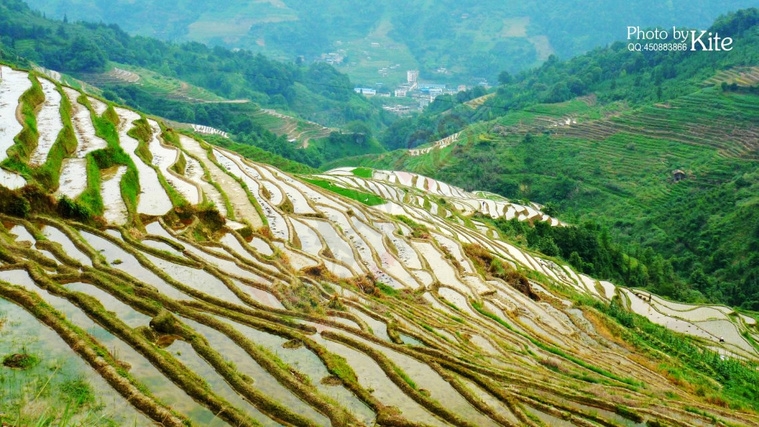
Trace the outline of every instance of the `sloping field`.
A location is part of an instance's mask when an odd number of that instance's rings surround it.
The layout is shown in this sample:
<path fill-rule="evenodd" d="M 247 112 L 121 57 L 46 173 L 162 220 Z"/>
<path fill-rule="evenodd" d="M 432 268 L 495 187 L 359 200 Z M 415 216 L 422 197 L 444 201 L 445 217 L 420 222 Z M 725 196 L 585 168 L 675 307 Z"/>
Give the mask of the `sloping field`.
<path fill-rule="evenodd" d="M 233 103 L 250 102 L 246 100 L 228 100 L 204 89 L 174 78 L 164 76 L 146 69 L 119 64 L 113 64 L 113 68 L 106 72 L 97 74 L 87 74 L 82 77 L 88 82 L 96 86 L 107 84 L 137 85 L 149 92 L 159 94 L 171 99 L 195 103 Z"/>
<path fill-rule="evenodd" d="M 754 86 L 759 83 L 759 67 L 737 67 L 732 69 L 719 71 L 715 76 L 705 81 L 704 84 L 715 85 L 719 85 L 723 83 L 731 84 L 735 84 L 739 86 L 749 87 Z"/>
<path fill-rule="evenodd" d="M 324 138 L 330 135 L 331 130 L 323 125 L 313 122 L 295 118 L 270 109 L 262 109 L 251 117 L 254 121 L 277 135 L 286 135 L 288 140 L 293 142 L 297 141 L 302 148 L 307 148 L 310 140 Z"/>
<path fill-rule="evenodd" d="M 759 104 L 753 95 L 722 92 L 712 87 L 674 100 L 665 104 L 659 104 L 606 119 L 589 122 L 576 126 L 556 128 L 556 135 L 595 141 L 600 141 L 618 134 L 631 134 L 641 138 L 655 139 L 714 148 L 725 157 L 759 159 Z"/>
<path fill-rule="evenodd" d="M 379 170 L 374 171 L 364 168 L 337 168 L 318 177 L 333 180 L 336 187 L 343 186 L 374 194 L 386 200 L 388 203 L 377 208 L 393 210 L 393 206 L 404 209 L 401 205 L 412 206 L 423 209 L 433 216 L 441 218 L 451 218 L 457 213 L 469 216 L 476 212 L 496 218 L 503 217 L 510 219 L 546 221 L 554 225 L 561 224 L 558 220 L 542 213 L 539 206 L 534 204 L 527 206 L 512 202 L 496 194 L 483 192 L 471 193 L 459 188 L 418 174 L 407 172 Z M 368 171 L 369 176 L 361 172 L 362 169 Z"/>
<path fill-rule="evenodd" d="M 494 94 L 496 93 L 491 93 L 471 100 L 464 103 L 466 105 L 470 107 L 471 108 L 476 109 L 483 105 L 486 101 L 496 95 Z"/>
<path fill-rule="evenodd" d="M 622 339 L 640 331 L 624 328 L 613 316 L 620 302 L 648 317 L 633 293 L 576 273 L 569 267 L 501 240 L 495 231 L 469 217 L 474 213 L 556 222 L 534 205 L 519 205 L 489 193 L 471 193 L 418 174 L 345 168 L 314 177 L 297 177 L 187 136 L 174 134 L 131 111 L 109 106 L 100 117 L 90 117 L 107 148 L 95 148 L 85 156 L 85 196 L 74 203 L 84 209 L 101 199 L 104 213 L 72 220 L 34 211 L 24 217 L 0 215 L 0 322 L 0 333 L 25 334 L 46 331 L 56 352 L 5 346 L 0 334 L 0 349 L 17 354 L 31 353 L 48 366 L 54 356 L 76 360 L 93 399 L 71 408 L 77 414 L 100 411 L 116 423 L 179 425 L 415 426 L 620 425 L 747 425 L 759 423 L 750 403 L 728 407 L 719 395 L 696 388 L 697 381 L 716 381 L 652 347 Z M 702 362 L 711 369 L 724 366 L 750 380 L 757 370 L 740 360 L 758 360 L 756 320 L 723 307 L 674 306 L 656 299 L 655 323 L 690 325 L 703 331 L 692 341 L 661 328 L 658 333 L 698 349 L 715 348 L 724 357 Z M 0 414 L 14 415 L 35 402 L 34 393 L 11 400 L 0 399 Z M 169 211 L 142 209 L 145 197 L 168 197 Z M 385 201 L 370 207 L 366 195 Z M 23 419 L 34 425 L 38 418 L 26 412 Z M 328 185 L 315 185 L 302 178 L 325 181 Z M 25 313 L 22 324 L 15 322 L 16 313 Z M 74 149 L 67 160 L 79 160 Z"/>

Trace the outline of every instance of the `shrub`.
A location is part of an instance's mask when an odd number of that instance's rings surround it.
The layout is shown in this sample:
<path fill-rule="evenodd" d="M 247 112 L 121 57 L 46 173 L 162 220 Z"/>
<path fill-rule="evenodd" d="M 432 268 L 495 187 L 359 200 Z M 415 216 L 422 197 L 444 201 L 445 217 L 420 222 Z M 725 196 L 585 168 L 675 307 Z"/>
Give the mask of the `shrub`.
<path fill-rule="evenodd" d="M 0 186 L 0 212 L 9 215 L 23 218 L 28 216 L 32 210 L 29 201 L 21 195 L 19 191 L 11 190 L 3 186 Z"/>
<path fill-rule="evenodd" d="M 58 214 L 62 217 L 82 222 L 89 222 L 92 218 L 92 212 L 87 207 L 76 201 L 72 200 L 66 196 L 63 196 L 58 202 L 57 208 Z"/>
<path fill-rule="evenodd" d="M 465 253 L 474 263 L 476 267 L 481 273 L 502 279 L 528 297 L 535 301 L 540 301 L 540 296 L 533 291 L 527 277 L 507 264 L 503 264 L 500 260 L 496 258 L 485 248 L 478 244 L 464 244 L 463 247 Z"/>
<path fill-rule="evenodd" d="M 640 423 L 644 420 L 642 416 L 636 412 L 622 405 L 618 405 L 615 409 L 615 412 L 623 417 L 633 421 L 636 423 Z"/>

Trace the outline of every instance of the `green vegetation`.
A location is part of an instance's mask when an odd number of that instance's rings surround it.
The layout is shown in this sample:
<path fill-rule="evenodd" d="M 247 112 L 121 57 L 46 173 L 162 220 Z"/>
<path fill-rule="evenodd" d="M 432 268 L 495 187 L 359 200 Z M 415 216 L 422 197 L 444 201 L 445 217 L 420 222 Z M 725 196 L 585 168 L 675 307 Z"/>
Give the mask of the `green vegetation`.
<path fill-rule="evenodd" d="M 175 173 L 184 177 L 187 166 L 187 161 L 185 157 L 183 152 L 180 152 L 176 162 L 171 166 L 171 170 Z"/>
<path fill-rule="evenodd" d="M 233 51 L 221 48 L 210 48 L 199 43 L 173 44 L 142 37 L 131 37 L 115 25 L 47 21 L 39 12 L 32 12 L 21 0 L 13 0 L 3 5 L 0 26 L 5 34 L 13 34 L 13 38 L 3 44 L 15 54 L 52 69 L 74 73 L 85 79 L 95 81 L 109 98 L 119 97 L 131 105 L 153 113 L 184 121 L 216 126 L 212 119 L 233 120 L 212 115 L 216 107 L 236 104 L 204 103 L 193 103 L 190 95 L 181 101 L 167 99 L 166 94 L 158 85 L 139 86 L 117 79 L 103 79 L 103 73 L 111 68 L 111 62 L 145 69 L 158 74 L 172 76 L 226 99 L 245 99 L 274 108 L 290 109 L 308 119 L 318 118 L 321 122 L 341 124 L 358 119 L 380 124 L 379 109 L 354 92 L 349 79 L 325 64 L 318 64 L 308 67 L 273 61 L 245 50 Z"/>
<path fill-rule="evenodd" d="M 404 382 L 410 387 L 415 390 L 417 390 L 417 386 L 415 382 L 401 369 L 395 365 L 393 363 L 392 367 L 394 372 L 403 379 Z"/>
<path fill-rule="evenodd" d="M 131 37 L 114 25 L 59 22 L 49 21 L 19 0 L 0 6 L 0 26 L 8 36 L 3 42 L 3 55 L 28 65 L 28 61 L 71 74 L 102 89 L 103 96 L 134 108 L 180 122 L 201 124 L 224 130 L 241 143 L 255 146 L 290 159 L 316 167 L 333 158 L 383 152 L 384 148 L 372 135 L 372 130 L 382 128 L 395 118 L 353 91 L 353 85 L 346 76 L 323 62 L 310 65 L 277 62 L 244 50 L 212 49 L 198 43 L 170 44 L 140 37 Z M 262 112 L 258 105 L 286 112 L 291 118 Z M 344 131 L 330 130 L 315 122 L 343 127 Z M 175 88 L 169 93 L 163 84 L 169 81 Z M 190 88 L 203 89 L 203 94 L 194 93 Z M 123 73 L 132 73 L 127 79 Z"/>
<path fill-rule="evenodd" d="M 352 172 L 355 176 L 368 179 L 371 179 L 373 175 L 373 170 L 369 168 L 354 168 Z"/>
<path fill-rule="evenodd" d="M 301 179 L 312 184 L 325 189 L 360 202 L 368 206 L 373 206 L 385 203 L 385 200 L 380 197 L 373 194 L 347 188 L 341 187 L 334 183 L 323 179 L 317 179 L 301 177 Z"/>
<path fill-rule="evenodd" d="M 325 364 L 331 373 L 339 378 L 346 383 L 357 383 L 357 378 L 355 372 L 344 358 L 338 355 L 333 354 L 329 354 L 327 360 L 325 360 Z"/>
<path fill-rule="evenodd" d="M 84 379 L 72 379 L 61 383 L 61 392 L 69 398 L 74 407 L 78 409 L 85 405 L 91 404 L 95 402 L 95 396 L 92 388 Z"/>
<path fill-rule="evenodd" d="M 474 309 L 481 314 L 495 321 L 502 326 L 508 330 L 512 332 L 516 332 L 516 330 L 507 322 L 495 314 L 489 311 L 484 308 L 483 304 L 477 301 L 470 301 Z"/>
<path fill-rule="evenodd" d="M 637 423 L 641 423 L 643 421 L 643 417 L 635 411 L 623 405 L 616 406 L 615 412 L 620 415 L 624 417 Z"/>
<path fill-rule="evenodd" d="M 87 184 L 85 191 L 76 198 L 76 203 L 83 207 L 88 216 L 96 215 L 98 216 L 102 215 L 104 207 L 100 192 L 101 184 L 101 170 L 96 159 L 96 152 L 87 153 L 86 160 Z"/>
<path fill-rule="evenodd" d="M 385 284 L 380 282 L 376 282 L 375 284 L 384 295 L 391 297 L 398 297 L 400 294 L 400 292 L 394 288 Z"/>
<path fill-rule="evenodd" d="M 385 151 L 381 144 L 372 136 L 372 133 L 366 125 L 351 122 L 347 124 L 344 131 L 334 131 L 330 133 L 328 137 L 308 142 L 308 147 L 302 150 L 306 157 L 305 162 L 315 167 L 319 167 L 333 159 L 342 158 L 374 153 L 381 153 Z"/>
<path fill-rule="evenodd" d="M 653 323 L 644 317 L 629 312 L 620 306 L 618 299 L 613 300 L 610 305 L 594 300 L 582 298 L 579 302 L 606 314 L 624 327 L 621 337 L 639 348 L 660 359 L 669 375 L 676 381 L 686 381 L 697 387 L 702 395 L 707 394 L 723 399 L 732 407 L 741 408 L 745 407 L 759 410 L 759 367 L 755 362 L 742 360 L 731 357 L 725 357 L 710 349 L 705 348 L 698 344 L 698 340 L 672 331 L 662 326 Z M 715 389 L 711 380 L 717 380 L 723 387 Z"/>
<path fill-rule="evenodd" d="M 548 256 L 557 256 L 570 264 L 577 270 L 595 278 L 612 280 L 616 283 L 630 287 L 649 287 L 667 294 L 666 287 L 671 286 L 677 281 L 671 264 L 660 255 L 655 254 L 650 248 L 633 254 L 627 253 L 621 245 L 611 241 L 608 231 L 590 223 L 579 226 L 553 227 L 546 223 L 538 221 L 532 224 L 515 219 L 507 220 L 502 217 L 495 220 L 480 215 L 477 220 L 493 223 L 502 234 L 511 240 L 519 242 Z"/>
<path fill-rule="evenodd" d="M 10 354 L 4 357 L 2 363 L 3 366 L 11 368 L 24 370 L 32 368 L 38 364 L 39 364 L 40 360 L 38 356 L 34 354 L 24 353 L 13 353 L 15 354 Z"/>
<path fill-rule="evenodd" d="M 129 32 L 149 36 L 158 34 L 168 40 L 192 40 L 214 45 L 245 48 L 284 60 L 310 62 L 328 52 L 337 52 L 340 69 L 351 74 L 352 80 L 367 84 L 381 82 L 387 85 L 405 81 L 406 69 L 420 69 L 422 78 L 473 84 L 477 76 L 495 82 L 501 69 L 513 73 L 537 64 L 553 53 L 563 57 L 570 57 L 625 37 L 627 25 L 651 26 L 677 23 L 678 27 L 704 27 L 721 12 L 755 5 L 749 0 L 730 0 L 718 5 L 705 1 L 689 2 L 678 0 L 666 5 L 650 0 L 643 1 L 635 7 L 618 4 L 608 7 L 593 3 L 580 8 L 570 1 L 555 2 L 550 9 L 538 2 L 526 2 L 516 7 L 495 0 L 479 1 L 470 0 L 440 5 L 425 0 L 351 1 L 312 2 L 304 0 L 288 0 L 281 3 L 230 1 L 208 10 L 200 0 L 171 1 L 167 3 L 147 2 L 138 10 L 128 7 L 129 1 L 82 0 L 73 11 L 64 0 L 29 0 L 30 5 L 59 20 L 67 13 L 68 19 L 118 24 Z M 328 88 L 333 84 L 329 81 L 323 84 Z"/>
<path fill-rule="evenodd" d="M 401 120 L 390 126 L 384 136 L 403 148 L 430 141 L 454 130 L 438 131 L 453 123 L 464 129 L 456 144 L 418 157 L 401 150 L 333 162 L 324 167 L 357 166 L 418 172 L 467 189 L 487 190 L 515 200 L 534 200 L 547 206 L 552 214 L 579 226 L 572 231 L 546 232 L 539 226 L 529 232 L 508 232 L 512 237 L 522 235 L 527 245 L 551 255 L 559 255 L 581 270 L 639 286 L 676 299 L 691 301 L 714 301 L 756 310 L 759 306 L 759 268 L 757 262 L 757 163 L 756 124 L 759 119 L 759 97 L 745 84 L 705 84 L 717 71 L 757 64 L 752 53 L 759 44 L 759 9 L 748 9 L 719 18 L 710 29 L 734 38 L 740 45 L 716 59 L 707 52 L 629 52 L 621 42 L 563 62 L 553 57 L 538 69 L 505 78 L 495 94 L 474 110 L 457 105 L 450 111 Z M 568 239 L 553 234 L 574 234 L 591 246 L 564 245 Z"/>
<path fill-rule="evenodd" d="M 150 165 L 152 162 L 152 153 L 151 153 L 148 145 L 150 142 L 153 135 L 152 129 L 145 117 L 141 117 L 141 118 L 133 122 L 133 126 L 127 134 L 138 141 L 138 146 L 135 152 L 138 156 L 145 164 Z"/>
<path fill-rule="evenodd" d="M 425 225 L 417 223 L 417 222 L 405 215 L 396 215 L 395 218 L 399 220 L 408 226 L 412 229 L 411 237 L 423 239 L 430 239 L 430 235 L 429 230 Z"/>

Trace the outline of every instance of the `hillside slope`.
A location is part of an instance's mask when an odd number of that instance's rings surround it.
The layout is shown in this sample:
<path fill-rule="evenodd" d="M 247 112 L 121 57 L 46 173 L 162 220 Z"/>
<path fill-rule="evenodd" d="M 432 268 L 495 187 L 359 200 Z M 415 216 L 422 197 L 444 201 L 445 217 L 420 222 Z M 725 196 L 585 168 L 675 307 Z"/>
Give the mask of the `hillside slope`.
<path fill-rule="evenodd" d="M 724 307 L 679 305 L 586 276 L 557 261 L 508 242 L 472 212 L 559 224 L 534 205 L 520 205 L 487 193 L 472 193 L 422 176 L 400 172 L 345 169 L 315 176 L 295 176 L 167 128 L 158 120 L 63 87 L 43 77 L 3 66 L 0 93 L 4 119 L 0 246 L 0 350 L 12 381 L 0 391 L 0 420 L 20 424 L 44 423 L 201 425 L 470 426 L 639 424 L 688 426 L 716 422 L 732 425 L 758 424 L 757 318 Z M 7 112 L 20 109 L 23 123 Z"/>
<path fill-rule="evenodd" d="M 735 39 L 737 48 L 728 52 L 630 52 L 622 42 L 567 61 L 548 61 L 539 68 L 504 80 L 504 84 L 475 110 L 456 98 L 441 99 L 430 105 L 430 113 L 393 123 L 381 138 L 387 146 L 411 148 L 386 154 L 333 162 L 325 168 L 352 165 L 418 172 L 469 189 L 484 189 L 514 199 L 528 199 L 557 208 L 566 223 L 594 223 L 607 230 L 610 237 L 638 259 L 657 253 L 669 260 L 680 280 L 665 285 L 645 283 L 652 290 L 681 300 L 722 302 L 754 310 L 759 308 L 759 259 L 757 255 L 757 212 L 756 207 L 759 100 L 754 67 L 759 63 L 756 54 L 759 43 L 759 9 L 748 9 L 719 18 L 710 29 Z"/>

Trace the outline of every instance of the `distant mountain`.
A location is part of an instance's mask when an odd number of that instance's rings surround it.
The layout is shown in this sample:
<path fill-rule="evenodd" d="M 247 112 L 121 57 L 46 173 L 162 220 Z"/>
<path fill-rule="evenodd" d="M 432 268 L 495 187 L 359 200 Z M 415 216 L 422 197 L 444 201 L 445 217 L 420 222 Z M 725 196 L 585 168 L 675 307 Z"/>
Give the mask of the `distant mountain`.
<path fill-rule="evenodd" d="M 118 24 L 128 32 L 176 41 L 196 41 L 233 48 L 245 48 L 287 61 L 294 61 L 301 55 L 309 62 L 331 52 L 337 53 L 331 58 L 341 62 L 339 68 L 357 82 L 395 84 L 405 81 L 405 70 L 420 69 L 422 78 L 470 84 L 477 78 L 487 78 L 492 84 L 500 71 L 516 72 L 539 64 L 552 54 L 567 58 L 627 36 L 627 26 L 706 27 L 720 14 L 756 4 L 753 0 L 699 1 L 587 2 L 581 5 L 567 0 L 548 2 L 535 1 L 469 0 L 461 1 L 401 0 L 275 0 L 208 2 L 197 0 L 29 0 L 28 4 L 53 18 Z"/>

